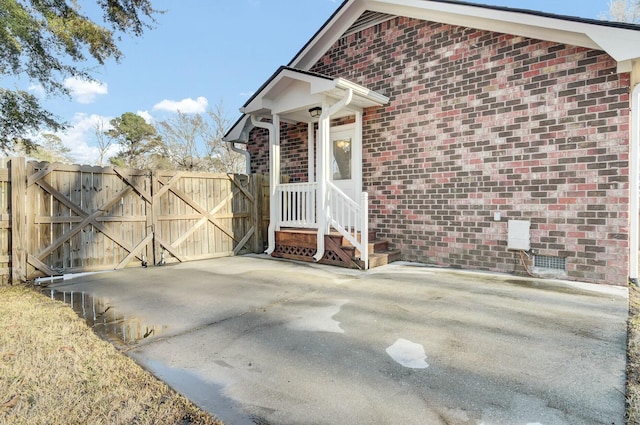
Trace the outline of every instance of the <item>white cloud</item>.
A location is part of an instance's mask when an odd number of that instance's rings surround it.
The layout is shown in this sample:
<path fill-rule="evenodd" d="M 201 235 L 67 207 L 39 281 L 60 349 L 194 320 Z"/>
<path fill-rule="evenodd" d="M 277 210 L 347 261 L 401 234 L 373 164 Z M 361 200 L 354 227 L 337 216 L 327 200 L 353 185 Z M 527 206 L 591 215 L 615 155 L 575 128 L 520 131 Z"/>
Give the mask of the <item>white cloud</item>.
<path fill-rule="evenodd" d="M 179 112 L 187 114 L 194 113 L 205 113 L 208 105 L 208 100 L 204 97 L 200 96 L 195 100 L 188 98 L 178 101 L 166 100 L 166 99 L 153 106 L 153 110 L 162 110 L 172 112 Z"/>
<path fill-rule="evenodd" d="M 76 113 L 70 125 L 66 131 L 57 133 L 56 134 L 62 141 L 65 146 L 71 149 L 70 153 L 76 163 L 83 164 L 97 164 L 100 155 L 100 151 L 96 145 L 95 139 L 96 125 L 100 123 L 104 124 L 103 132 L 111 128 L 109 122 L 111 118 L 94 114 L 90 115 L 82 113 Z M 107 152 L 104 166 L 108 162 L 108 158 L 118 153 L 120 148 L 119 145 L 111 145 Z M 91 140 L 92 145 L 88 144 Z"/>
<path fill-rule="evenodd" d="M 154 119 L 151 114 L 147 111 L 142 111 L 138 110 L 136 113 L 136 114 L 144 119 L 147 124 L 152 124 L 154 120 Z"/>
<path fill-rule="evenodd" d="M 45 91 L 44 87 L 40 84 L 31 84 L 28 88 L 27 90 L 34 93 L 36 96 L 40 97 L 44 97 L 45 93 Z"/>
<path fill-rule="evenodd" d="M 98 95 L 104 95 L 108 94 L 108 84 L 97 81 L 89 81 L 74 77 L 69 77 L 64 80 L 64 87 L 68 89 L 73 97 L 78 103 L 85 104 L 93 103 Z"/>
<path fill-rule="evenodd" d="M 240 95 L 242 97 L 249 97 L 253 96 L 255 92 L 241 92 Z"/>

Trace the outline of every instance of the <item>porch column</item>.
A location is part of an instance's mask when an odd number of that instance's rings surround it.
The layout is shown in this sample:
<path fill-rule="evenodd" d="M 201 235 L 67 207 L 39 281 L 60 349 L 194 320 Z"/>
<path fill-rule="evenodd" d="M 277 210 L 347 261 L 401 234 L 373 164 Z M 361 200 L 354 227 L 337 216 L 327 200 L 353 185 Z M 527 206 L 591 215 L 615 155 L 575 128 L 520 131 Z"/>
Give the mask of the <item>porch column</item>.
<path fill-rule="evenodd" d="M 356 197 L 358 198 L 363 191 L 363 172 L 361 164 L 362 164 L 363 151 L 364 147 L 362 143 L 363 114 L 362 109 L 354 109 L 355 121 L 355 132 L 354 136 L 355 140 L 355 146 L 360 146 L 360 148 L 352 152 L 352 160 L 354 164 L 360 164 L 358 166 L 359 172 L 355 173 L 352 172 L 352 178 L 356 179 L 357 186 L 357 190 Z"/>
<path fill-rule="evenodd" d="M 317 204 L 318 214 L 317 251 L 313 258 L 316 262 L 321 260 L 325 252 L 324 235 L 328 233 L 330 224 L 329 220 L 328 195 L 327 183 L 330 179 L 331 173 L 331 147 L 330 120 L 333 115 L 350 104 L 353 98 L 353 91 L 350 87 L 346 92 L 344 97 L 332 106 L 325 103 L 322 106 L 322 113 L 319 120 L 319 137 L 320 141 L 318 155 L 319 160 L 318 169 L 318 200 Z"/>
<path fill-rule="evenodd" d="M 629 144 L 629 162 L 630 166 L 629 175 L 630 179 L 629 184 L 629 233 L 629 281 L 638 285 L 638 258 L 640 247 L 639 235 L 640 227 L 640 219 L 639 215 L 640 197 L 640 133 L 640 84 L 637 84 L 632 91 L 631 108 L 631 134 Z"/>
<path fill-rule="evenodd" d="M 314 155 L 315 150 L 314 143 L 315 145 L 314 123 L 309 121 L 308 126 L 308 182 L 311 183 L 315 182 L 315 170 L 314 166 L 315 160 L 315 153 Z"/>
<path fill-rule="evenodd" d="M 279 129 L 280 121 L 278 115 L 273 115 L 272 123 L 267 123 L 257 120 L 253 115 L 251 118 L 253 125 L 259 128 L 266 129 L 269 134 L 269 161 L 270 205 L 270 218 L 268 230 L 268 247 L 265 253 L 271 255 L 275 249 L 275 232 L 277 227 L 279 230 L 278 200 L 279 196 L 278 187 L 280 183 L 280 138 Z"/>
<path fill-rule="evenodd" d="M 317 190 L 316 213 L 318 230 L 317 233 L 317 251 L 314 257 L 314 261 L 320 261 L 324 255 L 325 251 L 324 236 L 328 225 L 327 220 L 327 181 L 329 177 L 329 156 L 328 149 L 330 142 L 330 116 L 328 113 L 328 105 L 324 104 L 322 106 L 323 111 L 318 122 L 318 140 L 317 163 Z"/>
<path fill-rule="evenodd" d="M 273 235 L 275 247 L 275 230 L 280 230 L 280 224 L 281 212 L 279 209 L 279 194 L 278 187 L 281 183 L 281 162 L 280 139 L 280 117 L 278 114 L 274 114 L 272 120 L 274 129 L 273 134 L 274 141 L 273 144 L 273 158 L 270 170 L 272 170 L 270 174 L 272 177 L 275 190 L 275 195 L 270 200 L 270 209 L 271 213 L 270 218 L 270 222 L 275 222 L 274 234 Z"/>

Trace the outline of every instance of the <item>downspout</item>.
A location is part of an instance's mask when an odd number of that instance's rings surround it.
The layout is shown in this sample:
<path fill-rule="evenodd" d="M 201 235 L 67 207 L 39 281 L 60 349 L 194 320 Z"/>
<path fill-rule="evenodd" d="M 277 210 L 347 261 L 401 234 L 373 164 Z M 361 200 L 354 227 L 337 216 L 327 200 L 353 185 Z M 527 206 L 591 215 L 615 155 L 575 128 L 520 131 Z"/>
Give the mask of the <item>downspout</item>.
<path fill-rule="evenodd" d="M 277 183 L 276 178 L 278 175 L 275 171 L 273 166 L 275 155 L 274 156 L 275 144 L 275 126 L 271 123 L 259 122 L 252 114 L 251 121 L 254 127 L 265 129 L 269 132 L 269 152 L 271 165 L 269 169 L 270 197 L 270 219 L 268 229 L 268 249 L 264 252 L 268 255 L 271 255 L 275 249 L 275 237 L 276 217 L 277 213 L 276 208 L 277 203 L 275 198 L 276 194 L 276 187 Z"/>
<path fill-rule="evenodd" d="M 320 152 L 318 152 L 319 163 L 317 173 L 318 192 L 317 195 L 317 207 L 319 211 L 317 215 L 318 222 L 317 243 L 317 251 L 313 258 L 316 262 L 321 260 L 325 253 L 324 236 L 328 229 L 328 202 L 327 198 L 328 194 L 326 181 L 329 179 L 330 171 L 330 148 L 330 119 L 332 115 L 350 104 L 353 98 L 353 90 L 349 88 L 344 98 L 328 108 L 324 108 L 319 120 L 319 126 Z"/>
<path fill-rule="evenodd" d="M 251 155 L 248 149 L 241 149 L 235 146 L 235 142 L 229 142 L 231 146 L 231 149 L 235 152 L 241 154 L 245 156 L 245 173 L 248 175 L 252 174 L 251 173 Z"/>
<path fill-rule="evenodd" d="M 640 185 L 640 160 L 639 156 L 640 152 L 640 84 L 636 84 L 632 92 L 631 121 L 631 136 L 629 152 L 630 168 L 629 172 L 630 182 L 630 198 L 629 207 L 630 221 L 629 225 L 630 237 L 629 281 L 634 285 L 638 285 L 638 258 L 640 247 L 639 239 L 640 225 L 639 209 Z"/>
<path fill-rule="evenodd" d="M 315 139 L 314 122 L 309 122 L 308 125 L 308 134 L 307 138 L 308 142 L 308 179 L 307 179 L 309 183 L 315 183 L 315 170 L 314 166 L 315 152 Z"/>

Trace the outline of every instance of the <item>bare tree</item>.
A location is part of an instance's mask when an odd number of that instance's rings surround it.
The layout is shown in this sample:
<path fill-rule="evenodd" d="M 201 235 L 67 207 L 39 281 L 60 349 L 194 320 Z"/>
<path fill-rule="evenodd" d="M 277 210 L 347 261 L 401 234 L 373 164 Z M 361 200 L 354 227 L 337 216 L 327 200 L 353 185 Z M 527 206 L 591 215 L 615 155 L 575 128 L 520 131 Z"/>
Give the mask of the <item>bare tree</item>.
<path fill-rule="evenodd" d="M 212 122 L 208 133 L 206 146 L 207 150 L 207 160 L 209 163 L 209 169 L 215 172 L 238 173 L 245 173 L 244 165 L 245 159 L 243 155 L 233 151 L 231 144 L 224 142 L 223 138 L 230 124 L 228 119 L 225 114 L 221 103 L 218 103 L 214 110 L 209 110 L 208 115 Z"/>
<path fill-rule="evenodd" d="M 200 114 L 189 115 L 179 112 L 174 119 L 164 120 L 157 125 L 157 131 L 161 136 L 164 146 L 164 153 L 169 165 L 173 168 L 181 170 L 192 171 L 205 170 L 206 166 L 199 152 L 198 145 L 203 143 L 203 139 L 208 131 L 208 124 Z"/>
<path fill-rule="evenodd" d="M 69 164 L 73 162 L 73 158 L 71 154 L 71 149 L 65 146 L 62 142 L 61 138 L 54 134 L 48 133 L 43 133 L 38 138 L 37 143 L 34 147 L 28 143 L 24 143 L 20 138 L 16 140 L 13 147 L 13 152 L 18 155 L 25 156 L 39 161 L 64 163 Z"/>
<path fill-rule="evenodd" d="M 609 7 L 608 11 L 600 16 L 601 19 L 610 20 L 610 21 L 630 23 L 640 23 L 640 0 L 609 0 Z"/>
<path fill-rule="evenodd" d="M 244 173 L 244 156 L 233 151 L 230 145 L 222 140 L 229 122 L 225 116 L 222 106 L 218 104 L 213 110 L 209 110 L 206 114 L 193 114 L 189 115 L 179 112 L 176 117 L 156 124 L 156 129 L 162 140 L 162 162 L 159 157 L 156 166 L 191 171 L 202 171 L 232 173 Z"/>
<path fill-rule="evenodd" d="M 98 165 L 102 167 L 106 158 L 105 158 L 109 149 L 113 145 L 114 139 L 106 132 L 112 127 L 101 118 L 94 124 L 94 132 L 98 146 L 99 152 Z"/>

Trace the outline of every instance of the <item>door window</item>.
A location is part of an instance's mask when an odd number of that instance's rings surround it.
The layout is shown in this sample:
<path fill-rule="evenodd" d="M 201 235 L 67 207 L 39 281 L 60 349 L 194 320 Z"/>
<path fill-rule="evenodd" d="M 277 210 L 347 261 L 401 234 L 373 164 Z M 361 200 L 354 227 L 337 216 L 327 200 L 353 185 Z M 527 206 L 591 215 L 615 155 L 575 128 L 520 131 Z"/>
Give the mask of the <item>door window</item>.
<path fill-rule="evenodd" d="M 342 138 L 333 141 L 333 150 L 332 173 L 333 180 L 351 180 L 352 150 L 352 138 Z"/>

